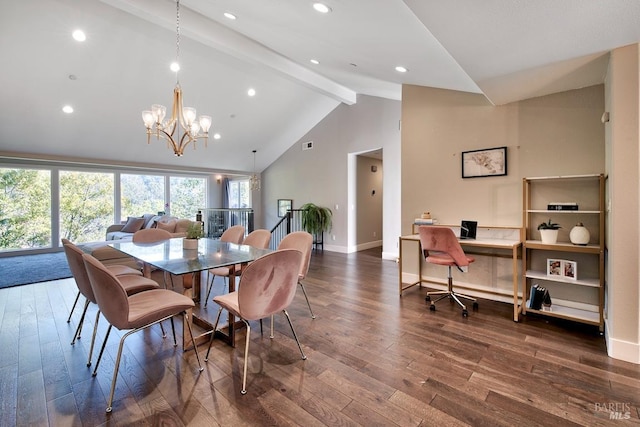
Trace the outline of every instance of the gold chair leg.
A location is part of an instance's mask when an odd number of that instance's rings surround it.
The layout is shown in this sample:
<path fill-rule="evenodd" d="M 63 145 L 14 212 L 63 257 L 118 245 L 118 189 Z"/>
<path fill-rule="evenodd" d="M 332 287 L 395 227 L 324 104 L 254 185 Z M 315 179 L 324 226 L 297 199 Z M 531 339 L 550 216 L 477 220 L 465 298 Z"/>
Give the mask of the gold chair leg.
<path fill-rule="evenodd" d="M 83 324 L 88 307 L 90 303 L 91 302 L 87 299 L 85 303 L 83 311 L 78 325 L 76 330 L 74 334 L 74 337 L 71 343 L 71 346 L 75 344 L 76 340 L 81 338 L 81 332 L 83 325 Z"/>
<path fill-rule="evenodd" d="M 92 353 L 94 348 L 95 340 L 97 334 L 98 324 L 100 316 L 100 312 L 98 309 L 96 316 L 92 338 L 89 353 L 88 360 L 86 366 L 89 367 L 91 366 Z"/>
<path fill-rule="evenodd" d="M 243 377 L 241 393 L 242 395 L 246 395 L 247 391 L 246 390 L 246 381 L 248 365 L 248 359 L 250 339 L 250 325 L 248 321 L 242 319 L 246 325 L 245 353 L 244 356 Z"/>
<path fill-rule="evenodd" d="M 304 353 L 295 331 L 289 315 L 287 311 L 283 309 L 283 312 L 291 328 L 294 338 L 295 339 L 300 351 L 303 360 L 307 360 L 307 356 Z"/>
<path fill-rule="evenodd" d="M 67 323 L 70 323 L 71 318 L 76 306 L 78 301 L 81 294 L 79 290 L 74 301 L 74 303 L 71 309 L 69 316 L 67 320 Z"/>
<path fill-rule="evenodd" d="M 311 318 L 314 319 L 316 318 L 312 310 L 305 288 L 302 282 L 298 281 L 300 282 L 298 282 L 301 287 L 309 309 L 311 314 Z"/>
<path fill-rule="evenodd" d="M 217 330 L 218 325 L 221 314 L 223 310 L 221 306 L 220 308 L 217 315 L 216 320 L 214 324 L 213 330 L 211 331 L 211 335 L 207 351 L 205 358 L 205 362 L 208 362 L 209 355 L 212 343 L 214 339 L 216 329 Z"/>

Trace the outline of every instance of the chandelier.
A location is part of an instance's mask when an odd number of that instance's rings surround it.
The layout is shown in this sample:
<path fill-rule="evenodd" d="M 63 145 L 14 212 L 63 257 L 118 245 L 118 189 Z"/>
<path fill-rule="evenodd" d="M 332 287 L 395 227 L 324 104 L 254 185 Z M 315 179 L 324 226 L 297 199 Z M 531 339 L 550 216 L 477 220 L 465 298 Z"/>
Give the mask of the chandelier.
<path fill-rule="evenodd" d="M 208 132 L 212 122 L 211 116 L 202 115 L 196 120 L 196 108 L 183 107 L 182 93 L 178 77 L 179 65 L 180 23 L 180 1 L 176 0 L 176 61 L 172 66 L 172 70 L 176 72 L 176 84 L 174 90 L 171 117 L 164 121 L 167 111 L 165 106 L 157 104 L 152 105 L 151 110 L 142 111 L 142 116 L 146 129 L 148 145 L 152 135 L 155 135 L 157 139 L 163 138 L 178 157 L 184 155 L 184 150 L 190 143 L 194 143 L 194 150 L 197 139 L 204 139 L 206 148 L 208 140 Z"/>
<path fill-rule="evenodd" d="M 251 191 L 260 191 L 261 187 L 261 183 L 256 173 L 255 160 L 256 150 L 252 150 L 253 154 L 254 160 L 253 170 L 254 172 L 249 181 Z"/>

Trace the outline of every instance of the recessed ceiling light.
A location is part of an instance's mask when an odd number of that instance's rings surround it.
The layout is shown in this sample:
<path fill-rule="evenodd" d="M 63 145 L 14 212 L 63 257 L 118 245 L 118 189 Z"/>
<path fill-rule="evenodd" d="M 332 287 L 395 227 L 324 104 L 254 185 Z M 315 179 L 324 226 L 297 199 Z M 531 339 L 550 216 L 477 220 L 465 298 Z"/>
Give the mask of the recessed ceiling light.
<path fill-rule="evenodd" d="M 82 42 L 86 40 L 86 36 L 84 32 L 83 31 L 78 29 L 78 30 L 73 31 L 72 36 L 76 41 Z"/>
<path fill-rule="evenodd" d="M 315 65 L 318 65 L 319 63 L 319 61 L 315 59 L 311 59 L 310 62 Z"/>
<path fill-rule="evenodd" d="M 224 15 L 227 19 L 234 20 L 238 19 L 237 18 L 235 15 L 229 12 L 225 12 Z"/>
<path fill-rule="evenodd" d="M 215 133 L 213 136 L 213 138 L 217 140 L 221 139 L 221 135 L 219 133 Z"/>
<path fill-rule="evenodd" d="M 395 70 L 401 73 L 404 73 L 408 71 L 408 69 L 402 66 L 397 66 L 396 65 Z"/>
<path fill-rule="evenodd" d="M 313 8 L 317 11 L 321 13 L 329 13 L 331 10 L 332 9 L 328 6 L 322 3 L 317 2 L 313 4 Z"/>
<path fill-rule="evenodd" d="M 69 105 L 64 105 L 62 109 L 63 112 L 69 114 L 73 113 L 74 109 Z"/>
<path fill-rule="evenodd" d="M 255 89 L 251 88 L 249 88 L 247 92 L 248 96 L 252 97 L 256 95 L 256 93 Z"/>
<path fill-rule="evenodd" d="M 178 72 L 180 69 L 180 65 L 176 62 L 172 62 L 170 66 L 171 71 L 176 72 Z"/>

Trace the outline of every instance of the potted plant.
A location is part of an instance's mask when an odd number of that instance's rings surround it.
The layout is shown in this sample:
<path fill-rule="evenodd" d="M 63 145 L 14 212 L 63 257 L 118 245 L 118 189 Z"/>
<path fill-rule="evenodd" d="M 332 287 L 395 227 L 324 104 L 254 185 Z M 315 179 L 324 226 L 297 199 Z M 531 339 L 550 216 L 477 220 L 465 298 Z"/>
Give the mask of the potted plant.
<path fill-rule="evenodd" d="M 558 224 L 552 222 L 550 218 L 548 222 L 544 222 L 540 224 L 537 228 L 540 232 L 542 242 L 546 244 L 554 244 L 557 242 L 558 230 L 562 227 Z"/>
<path fill-rule="evenodd" d="M 185 237 L 183 240 L 183 249 L 198 249 L 198 239 L 203 237 L 203 230 L 200 222 L 194 222 L 188 226 Z"/>
<path fill-rule="evenodd" d="M 315 236 L 315 243 L 322 243 L 323 239 L 322 237 L 324 232 L 330 230 L 332 225 L 332 211 L 326 207 L 321 207 L 311 203 L 307 203 L 300 207 L 302 213 L 301 217 L 302 223 L 302 228 L 311 234 Z"/>

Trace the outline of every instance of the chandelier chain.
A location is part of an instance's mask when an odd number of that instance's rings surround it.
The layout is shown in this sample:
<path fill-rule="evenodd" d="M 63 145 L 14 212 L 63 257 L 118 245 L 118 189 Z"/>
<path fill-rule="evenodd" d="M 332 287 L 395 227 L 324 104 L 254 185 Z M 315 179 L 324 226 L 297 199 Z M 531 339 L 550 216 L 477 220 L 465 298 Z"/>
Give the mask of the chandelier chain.
<path fill-rule="evenodd" d="M 177 0 L 176 3 L 176 62 L 180 63 L 179 62 L 180 48 L 180 4 L 179 0 Z"/>

